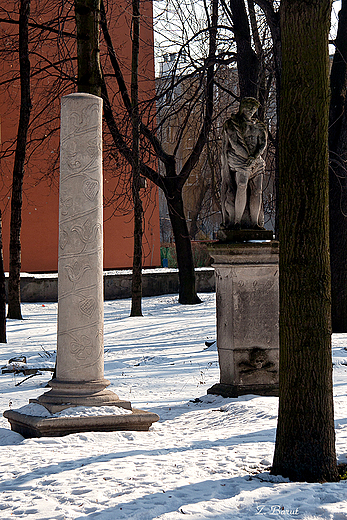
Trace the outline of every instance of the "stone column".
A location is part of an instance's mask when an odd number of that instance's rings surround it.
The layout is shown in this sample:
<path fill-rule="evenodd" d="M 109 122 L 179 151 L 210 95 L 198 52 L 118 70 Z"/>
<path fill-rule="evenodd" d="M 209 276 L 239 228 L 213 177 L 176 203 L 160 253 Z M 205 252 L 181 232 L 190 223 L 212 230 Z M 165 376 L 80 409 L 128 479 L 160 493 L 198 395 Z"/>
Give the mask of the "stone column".
<path fill-rule="evenodd" d="M 215 243 L 208 248 L 214 261 L 216 280 L 217 342 L 220 370 L 220 382 L 209 389 L 208 393 L 232 397 L 250 393 L 262 395 L 278 395 L 279 329 L 279 268 L 278 241 L 256 242 L 244 243 Z"/>
<path fill-rule="evenodd" d="M 61 121 L 59 247 L 58 274 L 58 330 L 56 378 L 49 383 L 52 389 L 31 402 L 42 404 L 52 415 L 45 417 L 26 414 L 27 409 L 5 411 L 4 416 L 11 422 L 11 429 L 26 437 L 59 436 L 83 431 L 148 430 L 152 423 L 159 420 L 158 414 L 132 408 L 130 401 L 121 401 L 116 394 L 106 388 L 110 382 L 104 379 L 103 310 L 103 239 L 102 160 L 102 99 L 89 94 L 70 94 L 62 99 Z M 59 417 L 59 411 L 72 406 L 108 406 L 107 415 L 96 413 L 64 417 Z"/>
<path fill-rule="evenodd" d="M 50 383 L 52 390 L 39 398 L 39 402 L 44 405 L 69 403 L 84 405 L 117 403 L 130 409 L 130 403 L 118 401 L 118 395 L 104 389 L 110 384 L 104 377 L 103 312 L 103 245 L 102 150 L 102 102 L 101 98 L 88 94 L 77 93 L 62 97 L 61 115 L 60 164 L 59 237 L 58 276 L 58 330 L 56 379 Z"/>

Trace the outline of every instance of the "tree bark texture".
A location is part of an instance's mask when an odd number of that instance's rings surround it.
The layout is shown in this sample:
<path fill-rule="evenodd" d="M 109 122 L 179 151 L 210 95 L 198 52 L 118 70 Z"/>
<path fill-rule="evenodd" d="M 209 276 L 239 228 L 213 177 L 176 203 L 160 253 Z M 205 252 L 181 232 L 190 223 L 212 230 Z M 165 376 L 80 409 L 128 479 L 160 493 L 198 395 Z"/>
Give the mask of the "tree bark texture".
<path fill-rule="evenodd" d="M 252 48 L 250 31 L 248 17 L 245 5 L 244 0 L 230 0 L 230 7 L 233 18 L 233 25 L 234 35 L 237 47 L 237 66 L 239 78 L 240 98 L 251 97 L 258 99 L 259 93 L 259 74 L 260 66 L 257 54 Z"/>
<path fill-rule="evenodd" d="M 280 156 L 280 338 L 280 369 L 279 412 L 276 442 L 272 473 L 288 477 L 292 480 L 317 482 L 338 480 L 335 446 L 332 382 L 329 243 L 328 228 L 328 115 L 329 99 L 328 76 L 328 38 L 331 4 L 330 0 L 281 0 L 282 56 L 282 85 L 281 90 L 279 150 Z"/>
<path fill-rule="evenodd" d="M 194 185 L 194 196 L 190 199 L 194 202 L 189 211 L 190 213 L 190 217 L 189 236 L 193 241 L 199 230 L 198 223 L 198 218 L 202 210 L 203 203 L 208 189 L 208 183 L 203 180 L 199 182 L 199 185 Z"/>
<path fill-rule="evenodd" d="M 22 192 L 28 128 L 30 119 L 31 106 L 30 89 L 30 66 L 28 46 L 28 22 L 30 10 L 30 0 L 21 0 L 19 22 L 19 57 L 20 69 L 21 103 L 15 157 L 14 161 L 11 204 L 9 263 L 8 308 L 8 317 L 14 319 L 22 319 L 20 299 L 21 245 L 20 238 L 22 219 Z"/>
<path fill-rule="evenodd" d="M 195 285 L 195 276 L 193 258 L 191 243 L 183 206 L 182 189 L 175 178 L 171 179 L 167 177 L 164 180 L 166 186 L 170 186 L 166 192 L 166 196 L 168 205 L 168 210 L 174 236 L 175 241 L 179 279 L 179 303 L 184 304 L 194 304 L 201 303 L 200 299 L 197 295 Z"/>
<path fill-rule="evenodd" d="M 99 30 L 100 8 L 100 0 L 75 0 L 75 12 L 77 36 L 78 80 L 77 78 L 78 92 L 90 93 L 100 97 L 101 93 L 102 76 L 101 72 L 99 50 Z"/>
<path fill-rule="evenodd" d="M 2 226 L 2 221 L 1 210 L 0 213 L 0 343 L 7 343 L 6 334 L 6 303 L 5 282 L 5 277 L 3 259 L 3 249 Z"/>
<path fill-rule="evenodd" d="M 140 126 L 139 107 L 138 84 L 139 51 L 140 35 L 140 5 L 139 0 L 132 0 L 132 58 L 131 81 L 131 101 L 132 109 L 131 113 L 132 125 L 132 153 L 133 157 L 132 166 L 132 192 L 134 212 L 134 241 L 133 262 L 132 285 L 132 295 L 131 316 L 142 316 L 142 248 L 143 226 L 143 208 L 140 193 L 140 149 L 139 145 L 140 141 Z"/>
<path fill-rule="evenodd" d="M 329 157 L 330 161 L 329 180 L 330 240 L 330 254 L 332 289 L 332 332 L 347 332 L 347 269 L 346 265 L 347 257 L 347 134 L 347 104 L 346 95 L 347 69 L 346 65 L 347 55 L 347 0 L 342 0 L 339 15 L 338 31 L 335 43 L 335 52 L 330 76 L 331 96 L 329 120 Z"/>

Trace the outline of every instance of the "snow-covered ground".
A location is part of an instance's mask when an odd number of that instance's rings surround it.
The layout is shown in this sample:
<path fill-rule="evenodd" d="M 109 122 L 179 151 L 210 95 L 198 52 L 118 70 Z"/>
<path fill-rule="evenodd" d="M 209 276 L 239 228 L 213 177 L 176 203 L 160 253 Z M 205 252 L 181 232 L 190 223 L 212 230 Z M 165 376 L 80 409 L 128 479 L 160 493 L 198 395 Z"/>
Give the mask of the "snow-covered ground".
<path fill-rule="evenodd" d="M 10 430 L 6 419 L 0 418 L 0 519 L 24 518 L 45 520 L 84 519 L 111 520 L 177 520 L 186 516 L 191 519 L 238 520 L 287 518 L 347 520 L 347 482 L 317 484 L 295 483 L 270 476 L 268 470 L 273 456 L 278 398 L 249 395 L 234 400 L 206 395 L 206 390 L 220 379 L 215 347 L 206 348 L 205 341 L 215 339 L 215 300 L 212 294 L 203 294 L 201 306 L 179 306 L 176 295 L 143 299 L 144 318 L 129 318 L 130 300 L 105 302 L 105 377 L 111 381 L 111 387 L 121 398 L 131 400 L 133 406 L 158 413 L 161 420 L 152 426 L 150 432 L 122 432 L 73 434 L 62 438 L 25 439 Z M 0 346 L 0 366 L 5 365 L 10 358 L 25 355 L 29 365 L 49 366 L 54 360 L 46 353 L 54 353 L 56 342 L 56 304 L 23 304 L 24 321 L 8 321 L 8 344 Z M 334 335 L 333 343 L 336 443 L 339 462 L 347 462 L 347 351 L 347 335 Z M 16 385 L 25 376 L 0 375 L 1 411 L 20 408 L 42 393 L 50 376 L 49 371 Z"/>

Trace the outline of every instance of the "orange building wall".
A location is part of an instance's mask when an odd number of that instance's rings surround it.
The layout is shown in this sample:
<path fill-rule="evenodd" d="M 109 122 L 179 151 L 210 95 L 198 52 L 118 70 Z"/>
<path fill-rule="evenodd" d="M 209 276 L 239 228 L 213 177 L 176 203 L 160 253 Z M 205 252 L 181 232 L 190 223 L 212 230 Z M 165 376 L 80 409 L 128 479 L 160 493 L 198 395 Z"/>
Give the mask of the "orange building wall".
<path fill-rule="evenodd" d="M 34 151 L 34 145 L 29 148 L 31 154 L 25 169 L 23 200 L 21 241 L 22 245 L 22 272 L 48 272 L 57 270 L 58 248 L 58 173 L 47 175 L 51 162 L 58 160 L 59 150 L 59 136 L 57 131 L 53 137 L 49 137 L 53 124 L 44 128 L 48 136 L 43 144 Z M 12 177 L 13 155 L 8 152 L 9 145 L 15 138 L 17 131 L 19 108 L 19 80 L 8 88 L 0 87 L 1 144 L 0 169 L 0 206 L 2 213 L 5 270 L 8 270 L 9 227 L 10 217 L 10 196 Z M 132 267 L 133 233 L 133 224 L 131 212 L 123 216 L 117 208 L 117 195 L 113 203 L 104 208 L 104 269 L 127 268 Z M 148 185 L 145 198 L 144 267 L 160 266 L 160 242 L 159 219 L 158 187 Z M 109 2 L 109 6 L 114 4 L 110 26 L 116 50 L 120 55 L 126 79 L 129 79 L 130 40 L 129 35 L 129 17 L 125 9 L 119 6 L 119 2 Z M 142 37 L 143 43 L 140 58 L 141 68 L 141 76 L 140 89 L 147 94 L 154 93 L 153 33 L 148 22 L 151 17 L 151 1 L 144 5 L 147 23 L 143 28 Z M 109 201 L 117 185 L 117 165 L 106 159 L 104 171 L 104 198 Z M 45 87 L 49 88 L 53 81 L 49 76 L 32 85 L 33 115 L 37 114 Z M 18 59 L 0 60 L 0 79 L 6 79 L 18 75 Z M 40 14 L 40 24 L 48 18 L 52 6 L 58 3 L 43 2 L 39 0 L 33 1 L 32 18 Z M 0 35 L 3 36 L 5 29 L 9 34 L 8 42 L 11 42 L 11 32 L 15 38 L 17 26 L 4 26 L 0 24 Z M 55 47 L 48 42 L 40 47 L 40 53 L 49 56 Z M 56 103 L 52 103 L 51 112 L 60 113 L 60 103 L 58 98 Z M 30 63 L 33 69 L 38 64 L 33 56 Z M 75 89 L 69 85 L 64 94 L 72 93 Z M 34 139 L 39 135 L 37 130 L 30 136 Z M 131 197 L 130 182 L 126 189 Z M 8 8 L 16 2 L 6 2 Z M 105 154 L 109 153 L 105 146 Z"/>

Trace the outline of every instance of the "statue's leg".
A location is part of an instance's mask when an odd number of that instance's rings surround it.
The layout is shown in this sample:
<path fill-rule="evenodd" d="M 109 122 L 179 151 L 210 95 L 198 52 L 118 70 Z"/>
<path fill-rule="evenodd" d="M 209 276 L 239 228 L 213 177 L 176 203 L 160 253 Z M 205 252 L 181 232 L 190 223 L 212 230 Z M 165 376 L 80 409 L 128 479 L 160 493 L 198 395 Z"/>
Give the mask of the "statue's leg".
<path fill-rule="evenodd" d="M 263 175 L 262 170 L 254 176 L 250 181 L 250 187 L 251 191 L 250 198 L 250 210 L 251 226 L 255 227 L 259 226 L 259 216 L 261 208 L 262 202 L 262 193 Z"/>
<path fill-rule="evenodd" d="M 226 192 L 225 205 L 225 210 L 227 215 L 228 221 L 227 227 L 228 227 L 234 223 L 234 195 L 233 191 L 230 186 L 229 186 Z"/>
<path fill-rule="evenodd" d="M 224 227 L 228 227 L 230 223 L 230 219 L 228 210 L 227 205 L 227 194 L 228 188 L 227 184 L 223 178 L 221 185 L 221 204 L 222 220 Z"/>
<path fill-rule="evenodd" d="M 249 176 L 247 172 L 240 170 L 235 172 L 235 177 L 237 188 L 236 187 L 235 206 L 235 219 L 234 221 L 235 225 L 240 225 L 242 217 L 245 210 L 247 199 L 247 188 Z"/>
<path fill-rule="evenodd" d="M 230 183 L 230 172 L 228 163 L 227 158 L 223 152 L 221 155 L 221 176 L 222 180 L 221 185 L 221 203 L 222 221 L 222 225 L 227 229 L 230 225 L 231 221 L 230 210 L 228 200 L 228 195 Z"/>

